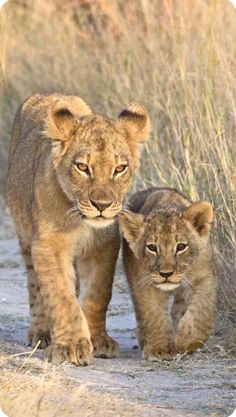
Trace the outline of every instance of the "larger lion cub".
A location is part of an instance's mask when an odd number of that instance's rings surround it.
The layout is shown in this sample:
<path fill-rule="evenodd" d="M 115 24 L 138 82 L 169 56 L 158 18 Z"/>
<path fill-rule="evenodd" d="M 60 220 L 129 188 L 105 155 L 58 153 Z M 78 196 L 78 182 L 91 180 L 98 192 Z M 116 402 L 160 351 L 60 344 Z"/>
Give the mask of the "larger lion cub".
<path fill-rule="evenodd" d="M 111 357 L 116 356 L 118 344 L 107 335 L 105 321 L 107 308 L 111 297 L 113 275 L 119 247 L 119 236 L 115 219 L 121 208 L 123 200 L 139 162 L 140 150 L 140 143 L 148 138 L 150 129 L 149 117 L 145 108 L 140 104 L 132 103 L 115 119 L 109 119 L 93 113 L 89 106 L 79 97 L 54 94 L 47 96 L 34 95 L 21 106 L 14 121 L 10 151 L 10 162 L 8 182 L 8 200 L 15 223 L 27 269 L 31 323 L 29 331 L 29 342 L 33 347 L 41 340 L 41 347 L 49 347 L 47 351 L 49 359 L 55 362 L 69 361 L 75 364 L 87 365 L 91 360 L 93 348 L 96 356 Z M 80 302 L 76 302 L 78 293 Z"/>
<path fill-rule="evenodd" d="M 192 352 L 206 341 L 212 331 L 216 313 L 217 282 L 212 270 L 212 251 L 209 237 L 210 227 L 213 217 L 213 210 L 211 204 L 205 201 L 200 201 L 193 203 L 173 189 L 163 189 L 153 188 L 146 191 L 137 193 L 131 198 L 130 205 L 132 211 L 123 211 L 120 215 L 120 226 L 125 238 L 123 248 L 124 264 L 134 303 L 138 325 L 138 334 L 139 342 L 145 358 L 152 361 L 159 358 L 170 359 L 175 353 Z M 175 295 L 170 315 L 168 307 L 168 300 L 171 294 Z"/>

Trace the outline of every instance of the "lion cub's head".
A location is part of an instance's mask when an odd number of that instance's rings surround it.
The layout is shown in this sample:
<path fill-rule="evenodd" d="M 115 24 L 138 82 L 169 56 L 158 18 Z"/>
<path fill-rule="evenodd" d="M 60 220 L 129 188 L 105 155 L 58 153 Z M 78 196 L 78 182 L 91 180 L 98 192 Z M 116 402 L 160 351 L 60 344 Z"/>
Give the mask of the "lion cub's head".
<path fill-rule="evenodd" d="M 135 171 L 139 164 L 140 143 L 148 138 L 150 131 L 150 120 L 145 107 L 140 104 L 132 103 L 114 120 L 105 118 L 100 115 L 93 114 L 87 105 L 81 106 L 81 98 L 77 109 L 73 102 L 73 107 L 64 100 L 59 100 L 51 107 L 43 134 L 52 141 L 51 161 L 61 188 L 71 203 L 73 211 L 79 213 L 92 227 L 103 227 L 109 225 L 117 215 L 120 210 L 125 195 L 129 187 Z"/>
<path fill-rule="evenodd" d="M 204 201 L 194 203 L 183 211 L 175 207 L 152 210 L 148 215 L 139 214 L 124 210 L 119 214 L 120 226 L 124 236 L 139 263 L 139 282 L 140 286 L 151 285 L 163 290 L 172 290 L 178 287 L 184 279 L 191 287 L 191 283 L 196 277 L 195 271 L 203 266 L 204 260 L 204 254 L 209 257 L 209 235 L 210 227 L 213 217 L 213 209 L 211 203 Z"/>

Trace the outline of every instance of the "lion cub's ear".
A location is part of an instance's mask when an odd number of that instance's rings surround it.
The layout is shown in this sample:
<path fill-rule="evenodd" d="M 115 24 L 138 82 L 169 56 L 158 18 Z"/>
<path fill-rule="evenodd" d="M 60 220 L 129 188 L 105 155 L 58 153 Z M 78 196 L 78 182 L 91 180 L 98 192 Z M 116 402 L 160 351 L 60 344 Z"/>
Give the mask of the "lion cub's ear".
<path fill-rule="evenodd" d="M 44 132 L 43 132 L 45 136 L 53 140 L 60 141 L 65 141 L 69 139 L 72 133 L 76 126 L 76 120 L 74 116 L 70 110 L 65 106 L 60 105 L 56 105 L 51 108 L 48 115 Z"/>
<path fill-rule="evenodd" d="M 142 214 L 132 213 L 131 211 L 125 210 L 121 210 L 121 211 L 118 216 L 119 220 L 120 228 L 125 238 L 129 244 L 132 250 L 134 245 L 139 238 L 142 234 L 144 230 L 144 217 Z"/>
<path fill-rule="evenodd" d="M 50 107 L 45 123 L 45 127 L 43 133 L 45 136 L 53 140 L 65 142 L 70 138 L 78 123 L 79 117 L 88 115 L 92 113 L 92 111 L 88 104 L 81 98 L 76 96 L 68 96 L 64 98 L 56 98 Z"/>
<path fill-rule="evenodd" d="M 146 109 L 143 105 L 138 103 L 131 102 L 126 109 L 121 112 L 118 118 L 118 122 L 123 125 L 129 137 L 134 140 L 141 142 L 148 139 L 151 130 L 151 126 L 150 119 L 148 113 Z"/>
<path fill-rule="evenodd" d="M 204 235 L 208 233 L 210 229 L 210 226 L 213 220 L 213 208 L 211 204 L 209 202 L 205 201 L 194 202 L 189 208 L 187 208 L 184 213 L 184 218 L 192 223 L 196 230 L 198 231 L 199 235 Z"/>

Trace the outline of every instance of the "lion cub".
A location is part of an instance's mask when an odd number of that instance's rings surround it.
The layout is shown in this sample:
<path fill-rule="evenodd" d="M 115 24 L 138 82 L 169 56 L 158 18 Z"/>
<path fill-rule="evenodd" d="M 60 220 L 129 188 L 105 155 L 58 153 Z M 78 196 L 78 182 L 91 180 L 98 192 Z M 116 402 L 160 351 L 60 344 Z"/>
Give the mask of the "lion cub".
<path fill-rule="evenodd" d="M 27 269 L 31 323 L 29 331 L 29 342 L 34 348 L 40 342 L 42 348 L 47 348 L 47 356 L 50 361 L 57 363 L 66 361 L 78 365 L 86 365 L 91 362 L 93 350 L 95 356 L 111 358 L 118 354 L 118 344 L 106 332 L 106 315 L 112 292 L 113 276 L 119 249 L 119 235 L 116 218 L 140 160 L 141 143 L 148 139 L 150 130 L 150 120 L 146 108 L 140 103 L 130 103 L 117 118 L 109 119 L 93 112 L 86 102 L 79 97 L 54 93 L 47 95 L 34 95 L 26 100 L 17 112 L 14 122 L 10 147 L 9 169 L 7 189 L 8 202 L 15 225 Z"/>
<path fill-rule="evenodd" d="M 212 269 L 212 250 L 210 240 L 210 225 L 213 219 L 213 207 L 208 201 L 200 201 L 192 203 L 185 197 L 174 189 L 160 188 L 155 187 L 135 194 L 130 201 L 130 207 L 132 211 L 124 210 L 119 214 L 120 226 L 124 236 L 123 247 L 124 264 L 134 304 L 138 326 L 138 337 L 140 346 L 143 352 L 143 357 L 150 361 L 154 361 L 158 359 L 170 359 L 177 353 L 192 352 L 202 345 L 207 339 L 212 331 L 216 313 L 217 281 Z M 171 294 L 175 296 L 170 314 L 168 307 L 168 301 Z"/>

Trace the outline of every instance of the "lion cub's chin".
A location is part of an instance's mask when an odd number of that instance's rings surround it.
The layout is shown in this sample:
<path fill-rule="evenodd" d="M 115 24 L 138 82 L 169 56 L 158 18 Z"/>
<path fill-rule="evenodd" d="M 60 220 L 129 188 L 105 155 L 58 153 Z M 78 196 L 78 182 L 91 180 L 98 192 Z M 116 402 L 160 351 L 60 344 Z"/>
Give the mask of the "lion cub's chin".
<path fill-rule="evenodd" d="M 180 283 L 174 284 L 175 283 L 171 283 L 165 282 L 167 283 L 162 283 L 157 285 L 157 288 L 163 291 L 171 291 L 177 289 L 180 285 Z"/>
<path fill-rule="evenodd" d="M 108 219 L 100 217 L 92 219 L 90 218 L 84 218 L 84 221 L 90 226 L 94 228 L 99 229 L 107 227 L 113 224 L 115 219 Z"/>

